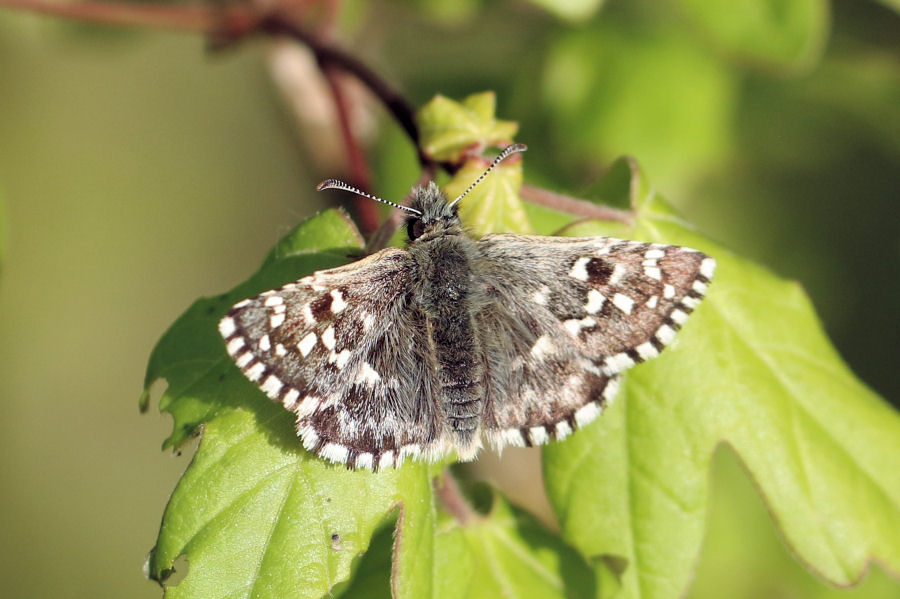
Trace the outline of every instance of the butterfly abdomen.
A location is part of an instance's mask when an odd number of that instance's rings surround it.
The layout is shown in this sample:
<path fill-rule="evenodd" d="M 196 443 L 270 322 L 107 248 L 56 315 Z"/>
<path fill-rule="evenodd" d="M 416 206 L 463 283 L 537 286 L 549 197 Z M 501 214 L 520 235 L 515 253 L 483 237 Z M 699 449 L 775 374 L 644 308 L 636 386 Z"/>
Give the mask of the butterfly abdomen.
<path fill-rule="evenodd" d="M 473 303 L 479 300 L 473 295 L 472 274 L 473 241 L 461 235 L 447 235 L 411 247 L 410 251 L 418 267 L 419 283 L 422 288 L 420 308 L 425 316 L 427 333 L 434 350 L 435 364 L 440 390 L 440 406 L 447 433 L 451 435 L 463 458 L 473 457 L 476 443 L 480 435 L 479 425 L 483 411 L 484 383 L 485 374 L 480 341 L 473 318 Z"/>

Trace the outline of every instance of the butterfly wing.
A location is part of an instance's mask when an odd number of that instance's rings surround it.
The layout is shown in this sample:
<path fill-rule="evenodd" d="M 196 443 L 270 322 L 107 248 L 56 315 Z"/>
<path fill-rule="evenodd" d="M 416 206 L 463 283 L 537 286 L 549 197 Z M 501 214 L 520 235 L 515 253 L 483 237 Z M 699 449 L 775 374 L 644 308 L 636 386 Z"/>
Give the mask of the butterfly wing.
<path fill-rule="evenodd" d="M 345 464 L 351 468 L 372 468 L 399 465 L 407 455 L 434 459 L 446 452 L 437 407 L 439 390 L 434 374 L 434 357 L 429 355 L 422 316 L 410 303 L 411 259 L 407 251 L 391 248 L 345 266 L 319 272 L 235 305 L 219 325 L 227 350 L 243 373 L 273 399 L 295 413 L 297 431 L 307 449 L 331 461 Z"/>
<path fill-rule="evenodd" d="M 481 330 L 490 331 L 486 338 L 490 377 L 484 425 L 492 444 L 539 444 L 550 438 L 560 438 L 591 421 L 617 393 L 619 373 L 642 361 L 656 356 L 671 340 L 702 298 L 715 269 L 715 260 L 693 249 L 604 238 L 571 238 L 507 235 L 489 235 L 478 241 L 481 260 L 479 267 L 488 306 L 478 315 Z"/>

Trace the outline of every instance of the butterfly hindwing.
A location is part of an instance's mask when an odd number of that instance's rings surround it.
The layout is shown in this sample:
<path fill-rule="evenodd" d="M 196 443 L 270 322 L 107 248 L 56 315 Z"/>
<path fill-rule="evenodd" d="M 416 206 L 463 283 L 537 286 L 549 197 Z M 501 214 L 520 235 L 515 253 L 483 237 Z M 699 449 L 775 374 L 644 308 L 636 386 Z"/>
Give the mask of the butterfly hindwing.
<path fill-rule="evenodd" d="M 433 370 L 425 352 L 424 327 L 415 310 L 409 310 L 410 258 L 406 251 L 388 248 L 363 260 L 314 274 L 235 305 L 219 325 L 229 353 L 243 373 L 273 399 L 295 413 L 298 432 L 306 448 L 327 459 L 354 467 L 372 468 L 397 465 L 408 456 L 436 457 L 444 451 Z M 408 392 L 411 384 L 417 393 Z"/>

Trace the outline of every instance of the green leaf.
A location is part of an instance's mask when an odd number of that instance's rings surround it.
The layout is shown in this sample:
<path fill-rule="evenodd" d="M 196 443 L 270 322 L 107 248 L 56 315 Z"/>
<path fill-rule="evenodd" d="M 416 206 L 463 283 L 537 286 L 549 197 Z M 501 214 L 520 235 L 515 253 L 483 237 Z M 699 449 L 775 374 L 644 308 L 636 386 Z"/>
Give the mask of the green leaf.
<path fill-rule="evenodd" d="M 467 584 L 443 584 L 439 597 L 479 598 L 492 599 L 499 597 L 542 598 L 595 597 L 595 579 L 590 567 L 578 554 L 524 511 L 514 508 L 499 496 L 494 496 L 491 512 L 485 517 L 475 516 L 464 526 L 445 529 L 437 538 L 437 552 L 446 558 L 437 562 L 436 581 L 465 580 Z"/>
<path fill-rule="evenodd" d="M 304 222 L 277 244 L 256 276 L 218 298 L 199 300 L 168 330 L 152 353 L 146 379 L 147 389 L 159 377 L 170 383 L 160 402 L 160 409 L 174 415 L 174 431 L 164 446 L 179 446 L 202 425 L 203 437 L 196 454 L 176 488 L 165 511 L 159 537 L 148 562 L 148 575 L 164 583 L 179 556 L 187 555 L 190 571 L 179 584 L 167 588 L 166 597 L 319 597 L 349 578 L 355 559 L 367 549 L 372 534 L 384 520 L 398 513 L 397 560 L 403 567 L 395 584 L 427 590 L 432 580 L 414 567 L 420 560 L 431 561 L 433 514 L 429 466 L 412 464 L 377 475 L 367 472 L 350 472 L 308 455 L 299 444 L 290 413 L 269 400 L 236 369 L 226 354 L 215 324 L 234 302 L 319 269 L 346 262 L 348 252 L 358 253 L 362 242 L 342 211 L 328 211 Z M 141 406 L 146 408 L 149 395 L 145 389 Z"/>
<path fill-rule="evenodd" d="M 630 370 L 622 392 L 602 419 L 565 443 L 549 445 L 543 456 L 547 488 L 566 538 L 587 557 L 626 565 L 622 573 L 623 597 L 671 597 L 685 593 L 699 551 L 707 506 L 709 462 L 717 443 L 729 443 L 746 466 L 793 552 L 821 576 L 835 584 L 848 585 L 858 580 L 873 559 L 896 572 L 900 567 L 900 465 L 900 416 L 853 376 L 830 345 L 805 294 L 796 283 L 784 281 L 692 231 L 647 184 L 632 185 L 637 220 L 633 238 L 696 247 L 717 258 L 719 267 L 707 297 L 672 345 L 661 357 Z"/>
<path fill-rule="evenodd" d="M 527 513 L 510 505 L 498 495 L 493 495 L 490 513 L 483 515 L 473 512 L 463 525 L 444 515 L 436 533 L 434 570 L 428 573 L 433 576 L 433 596 L 442 599 L 493 599 L 497 597 L 541 598 L 596 597 L 594 572 L 578 553 Z M 373 539 L 370 551 L 361 559 L 359 567 L 350 585 L 340 596 L 344 599 L 389 597 L 388 573 L 391 567 L 391 538 L 388 530 L 383 530 Z"/>
<path fill-rule="evenodd" d="M 459 203 L 459 215 L 474 236 L 478 237 L 491 232 L 532 233 L 527 215 L 518 194 L 522 181 L 522 160 L 508 160 L 499 165 Z M 472 158 L 458 171 L 450 182 L 446 184 L 444 191 L 450 199 L 460 196 L 485 170 L 489 163 L 477 158 Z"/>
<path fill-rule="evenodd" d="M 422 149 L 430 157 L 439 161 L 458 162 L 465 153 L 473 148 L 480 149 L 494 145 L 505 145 L 510 142 L 519 128 L 516 122 L 498 120 L 495 116 L 496 97 L 494 92 L 485 92 L 468 96 L 461 103 L 440 95 L 436 96 L 417 113 L 417 120 L 420 127 Z"/>
<path fill-rule="evenodd" d="M 692 182 L 692 178 L 723 163 L 731 151 L 731 131 L 737 86 L 736 74 L 681 30 L 670 28 L 655 29 L 643 24 L 617 25 L 601 19 L 580 30 L 569 32 L 549 45 L 538 90 L 552 122 L 549 128 L 555 144 L 592 167 L 610 162 L 624 151 L 641 159 L 644 166 L 664 189 L 679 191 Z M 522 88 L 535 89 L 533 75 L 523 73 Z"/>
<path fill-rule="evenodd" d="M 877 0 L 882 4 L 890 8 L 899 13 L 900 13 L 900 0 Z"/>
<path fill-rule="evenodd" d="M 820 58 L 824 50 L 829 28 L 830 15 L 828 3 L 824 0 L 741 0 L 724 3 L 713 0 L 681 0 L 680 4 L 685 14 L 699 30 L 703 36 L 726 54 L 745 62 L 784 71 L 806 70 L 813 66 Z"/>

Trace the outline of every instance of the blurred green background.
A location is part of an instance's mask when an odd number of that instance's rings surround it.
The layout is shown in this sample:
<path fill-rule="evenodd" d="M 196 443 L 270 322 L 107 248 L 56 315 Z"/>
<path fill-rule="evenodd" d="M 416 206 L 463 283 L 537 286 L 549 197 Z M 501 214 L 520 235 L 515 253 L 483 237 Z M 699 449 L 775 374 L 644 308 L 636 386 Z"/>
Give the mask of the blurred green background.
<path fill-rule="evenodd" d="M 317 113 L 321 89 L 302 88 L 300 107 L 288 105 L 283 90 L 308 74 L 302 53 L 258 40 L 213 56 L 191 35 L 80 26 L 0 10 L 0 398 L 5 413 L 0 422 L 0 578 L 4 597 L 159 597 L 159 587 L 143 579 L 140 568 L 155 538 L 164 505 L 192 450 L 177 458 L 158 451 L 171 423 L 155 413 L 138 415 L 137 400 L 149 351 L 162 332 L 196 297 L 226 290 L 253 271 L 271 245 L 295 223 L 324 205 L 312 187 L 325 176 L 346 176 L 338 139 Z M 563 14 L 538 7 L 552 2 L 347 2 L 341 15 L 343 43 L 420 105 L 437 92 L 457 98 L 486 88 L 498 91 L 498 116 L 522 123 L 517 141 L 527 142 L 526 180 L 586 198 L 597 175 L 620 153 L 637 156 L 654 185 L 707 234 L 806 286 L 837 348 L 861 378 L 895 405 L 900 397 L 900 309 L 900 17 L 891 2 L 740 1 L 721 11 L 714 2 L 571 2 Z M 792 560 L 736 460 L 723 450 L 714 462 L 709 536 L 690 597 L 898 597 L 900 586 L 875 566 L 862 586 L 849 593 L 825 587 Z M 356 122 L 365 133 L 378 194 L 396 199 L 406 192 L 418 173 L 409 143 L 378 107 L 364 101 Z"/>

